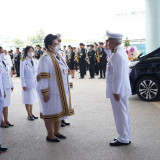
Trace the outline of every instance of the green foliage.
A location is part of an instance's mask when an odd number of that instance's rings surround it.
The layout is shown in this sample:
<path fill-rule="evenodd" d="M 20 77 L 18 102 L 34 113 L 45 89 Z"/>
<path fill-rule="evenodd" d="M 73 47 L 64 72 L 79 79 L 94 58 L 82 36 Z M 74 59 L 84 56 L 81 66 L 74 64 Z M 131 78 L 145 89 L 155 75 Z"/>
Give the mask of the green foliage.
<path fill-rule="evenodd" d="M 24 46 L 24 42 L 21 40 L 17 38 L 13 40 L 13 45 L 15 48 L 20 47 L 18 48 L 23 48 Z"/>
<path fill-rule="evenodd" d="M 28 44 L 34 47 L 39 44 L 42 48 L 44 45 L 45 32 L 41 29 L 39 31 L 35 31 L 37 32 L 32 36 L 28 38 Z"/>
<path fill-rule="evenodd" d="M 130 46 L 130 42 L 126 36 L 126 40 L 124 42 L 124 47 Z"/>

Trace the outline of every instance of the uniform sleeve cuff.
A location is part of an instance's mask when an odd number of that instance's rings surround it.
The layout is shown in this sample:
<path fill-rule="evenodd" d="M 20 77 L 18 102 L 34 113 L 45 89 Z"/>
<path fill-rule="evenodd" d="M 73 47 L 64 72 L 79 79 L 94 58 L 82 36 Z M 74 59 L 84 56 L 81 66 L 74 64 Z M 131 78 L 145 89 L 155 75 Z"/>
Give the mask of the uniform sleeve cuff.
<path fill-rule="evenodd" d="M 40 81 L 42 79 L 50 79 L 50 73 L 46 72 L 42 72 L 38 75 L 37 76 L 37 81 Z"/>
<path fill-rule="evenodd" d="M 42 89 L 41 92 L 43 96 L 45 96 L 49 95 L 49 88 L 45 88 L 47 89 Z"/>

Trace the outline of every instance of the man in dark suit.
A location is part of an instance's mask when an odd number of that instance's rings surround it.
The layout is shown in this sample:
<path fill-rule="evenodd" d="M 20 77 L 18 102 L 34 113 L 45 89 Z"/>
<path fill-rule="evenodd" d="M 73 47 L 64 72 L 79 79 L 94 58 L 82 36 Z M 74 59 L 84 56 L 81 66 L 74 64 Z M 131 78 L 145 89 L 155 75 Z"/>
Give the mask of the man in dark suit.
<path fill-rule="evenodd" d="M 36 45 L 36 53 L 34 57 L 37 59 L 38 59 L 43 55 L 43 51 L 41 49 L 40 45 Z"/>
<path fill-rule="evenodd" d="M 94 78 L 95 68 L 95 51 L 93 50 L 94 46 L 92 45 L 90 45 L 90 49 L 88 53 L 89 63 L 89 69 L 90 75 L 90 79 L 93 78 Z"/>
<path fill-rule="evenodd" d="M 20 66 L 21 52 L 20 53 L 19 48 L 16 49 L 16 53 L 14 57 L 15 64 L 14 62 L 16 71 L 17 76 L 15 77 L 20 77 Z"/>
<path fill-rule="evenodd" d="M 80 47 L 79 60 L 80 74 L 80 79 L 83 79 L 85 74 L 86 67 L 86 63 L 85 65 L 86 61 L 85 59 L 86 57 L 86 52 L 85 54 L 84 44 L 82 43 L 80 43 Z"/>
<path fill-rule="evenodd" d="M 104 43 L 103 42 L 99 42 L 100 47 L 99 48 L 100 63 L 99 64 L 100 74 L 100 78 L 98 79 L 104 78 L 105 79 L 106 66 L 107 62 L 107 56 L 104 50 L 104 46 L 103 48 Z"/>
<path fill-rule="evenodd" d="M 100 62 L 99 58 L 98 45 L 95 41 L 94 45 L 94 49 L 96 58 L 95 67 L 95 74 L 98 75 L 99 75 L 99 60 Z"/>

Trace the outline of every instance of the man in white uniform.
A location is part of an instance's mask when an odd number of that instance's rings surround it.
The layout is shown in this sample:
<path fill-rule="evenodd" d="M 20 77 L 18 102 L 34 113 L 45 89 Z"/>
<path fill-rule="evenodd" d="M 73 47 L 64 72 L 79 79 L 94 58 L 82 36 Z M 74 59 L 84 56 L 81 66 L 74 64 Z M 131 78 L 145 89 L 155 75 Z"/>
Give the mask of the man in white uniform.
<path fill-rule="evenodd" d="M 4 48 L 0 47 L 0 125 L 1 123 L 2 114 L 4 103 L 4 98 L 6 97 L 5 90 L 6 92 L 5 81 L 5 77 L 3 71 L 3 67 L 2 60 L 4 57 L 3 49 Z M 1 145 L 1 128 L 0 131 L 0 153 L 3 152 L 4 152 L 8 149 L 7 148 L 3 148 Z"/>
<path fill-rule="evenodd" d="M 127 55 L 122 46 L 121 46 L 123 34 L 113 33 L 107 31 L 108 40 L 107 40 L 109 44 L 109 49 L 111 50 L 112 54 L 107 65 L 106 78 L 106 97 L 110 99 L 112 106 L 116 127 L 118 135 L 118 138 L 114 139 L 114 141 L 109 145 L 113 146 L 117 146 L 128 145 L 131 143 L 130 136 L 130 130 L 129 109 L 129 97 L 131 94 L 131 90 L 129 78 L 129 64 Z"/>

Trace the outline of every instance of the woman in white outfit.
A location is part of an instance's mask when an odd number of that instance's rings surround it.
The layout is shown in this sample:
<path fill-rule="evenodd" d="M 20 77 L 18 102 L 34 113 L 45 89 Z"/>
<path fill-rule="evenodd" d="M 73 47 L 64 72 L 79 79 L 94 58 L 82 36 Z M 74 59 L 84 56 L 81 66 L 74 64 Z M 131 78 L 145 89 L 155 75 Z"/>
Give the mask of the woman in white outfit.
<path fill-rule="evenodd" d="M 68 78 L 68 67 L 62 57 L 58 52 L 59 51 L 58 44 L 57 36 L 50 34 L 48 35 L 47 35 L 44 41 L 45 42 L 45 46 L 47 49 L 47 53 L 43 56 L 40 59 L 38 68 L 38 72 L 37 81 L 38 81 L 37 90 L 39 98 L 40 106 L 40 114 L 42 119 L 44 120 L 46 129 L 48 133 L 46 140 L 50 142 L 60 142 L 59 138 L 63 139 L 67 138 L 62 134 L 61 135 L 60 130 L 61 120 L 65 119 L 69 116 L 74 114 L 74 110 L 72 109 L 71 102 L 70 90 Z"/>
<path fill-rule="evenodd" d="M 4 74 L 5 74 L 3 71 L 3 65 L 2 61 L 4 56 L 4 52 L 2 47 L 0 45 L 0 122 L 1 124 L 1 119 L 4 103 L 4 99 L 6 96 L 5 92 L 6 92 L 5 82 L 5 78 Z M 1 144 L 1 128 L 0 130 L 0 154 L 3 152 L 7 151 L 7 148 L 2 147 Z"/>
<path fill-rule="evenodd" d="M 1 125 L 2 128 L 6 128 L 14 126 L 14 125 L 9 122 L 8 117 L 8 106 L 10 106 L 11 96 L 11 91 L 13 91 L 13 84 L 11 76 L 11 67 L 13 66 L 12 63 L 11 59 L 9 55 L 5 55 L 3 58 L 3 62 L 2 60 L 3 65 L 3 69 L 5 74 L 4 73 L 5 77 L 5 81 L 6 91 L 6 96 L 4 100 L 3 116 L 2 120 Z"/>
<path fill-rule="evenodd" d="M 20 63 L 20 73 L 22 88 L 22 101 L 25 105 L 27 112 L 28 116 L 28 120 L 33 121 L 34 119 L 38 119 L 38 117 L 34 116 L 32 112 L 32 105 L 35 104 L 36 98 L 36 87 L 37 83 L 36 78 L 37 70 L 38 60 L 34 59 L 33 56 L 33 48 L 31 46 L 27 46 L 25 49 L 25 58 L 22 59 Z"/>

